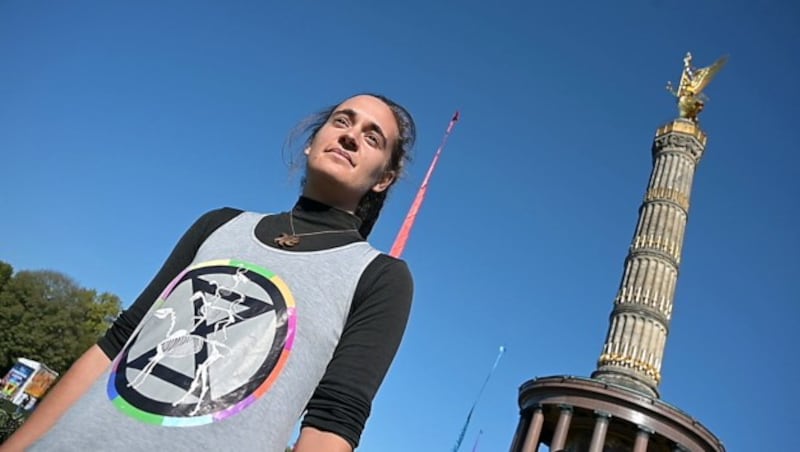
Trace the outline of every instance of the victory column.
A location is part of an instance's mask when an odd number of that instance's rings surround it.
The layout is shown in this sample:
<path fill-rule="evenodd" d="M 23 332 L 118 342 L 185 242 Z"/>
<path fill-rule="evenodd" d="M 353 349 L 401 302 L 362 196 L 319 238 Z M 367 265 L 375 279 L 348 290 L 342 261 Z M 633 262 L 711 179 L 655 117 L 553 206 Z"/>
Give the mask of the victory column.
<path fill-rule="evenodd" d="M 613 307 L 604 346 L 591 378 L 560 376 L 537 378 L 524 383 L 519 389 L 520 420 L 511 447 L 512 452 L 536 452 L 540 444 L 548 445 L 550 451 L 581 452 L 659 452 L 694 451 L 725 452 L 721 441 L 697 421 L 684 412 L 660 400 L 658 390 L 666 340 L 668 335 L 695 170 L 704 152 L 707 138 L 699 126 L 698 117 L 707 100 L 703 91 L 727 61 L 724 57 L 704 69 L 692 66 L 692 55 L 687 53 L 678 87 L 666 86 L 677 99 L 679 117 L 658 128 L 652 147 L 653 166 Z"/>

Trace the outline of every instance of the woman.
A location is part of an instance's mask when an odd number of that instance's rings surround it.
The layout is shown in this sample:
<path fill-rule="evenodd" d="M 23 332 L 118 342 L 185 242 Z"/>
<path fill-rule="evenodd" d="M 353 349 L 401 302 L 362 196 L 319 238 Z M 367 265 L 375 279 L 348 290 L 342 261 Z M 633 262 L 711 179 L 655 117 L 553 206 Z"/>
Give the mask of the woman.
<path fill-rule="evenodd" d="M 401 171 L 415 137 L 414 121 L 404 108 L 381 96 L 359 94 L 320 114 L 311 125 L 305 149 L 306 171 L 302 195 L 291 211 L 274 216 L 223 208 L 206 213 L 186 232 L 158 274 L 129 309 L 120 316 L 108 333 L 73 365 L 24 426 L 0 450 L 19 450 L 33 444 L 30 450 L 152 450 L 156 447 L 186 449 L 284 451 L 297 420 L 302 417 L 302 429 L 295 451 L 351 451 L 357 446 L 374 397 L 402 339 L 412 299 L 412 278 L 405 263 L 377 251 L 365 241 L 380 212 L 387 193 Z"/>

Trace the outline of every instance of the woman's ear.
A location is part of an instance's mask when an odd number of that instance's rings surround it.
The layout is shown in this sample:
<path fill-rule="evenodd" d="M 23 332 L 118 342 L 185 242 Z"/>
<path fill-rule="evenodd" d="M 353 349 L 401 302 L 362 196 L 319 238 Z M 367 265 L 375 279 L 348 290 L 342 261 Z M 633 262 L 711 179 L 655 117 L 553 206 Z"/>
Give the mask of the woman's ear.
<path fill-rule="evenodd" d="M 372 191 L 377 192 L 382 192 L 389 188 L 395 180 L 396 176 L 396 171 L 386 170 L 382 175 L 376 184 L 372 187 Z"/>

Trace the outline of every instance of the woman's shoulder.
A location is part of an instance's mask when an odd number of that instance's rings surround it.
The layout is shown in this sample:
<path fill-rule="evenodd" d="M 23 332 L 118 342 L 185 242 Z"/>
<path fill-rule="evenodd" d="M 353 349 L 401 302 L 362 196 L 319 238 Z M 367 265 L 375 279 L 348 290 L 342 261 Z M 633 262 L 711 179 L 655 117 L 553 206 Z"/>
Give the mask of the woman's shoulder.
<path fill-rule="evenodd" d="M 400 258 L 395 257 L 385 252 L 380 252 L 372 263 L 374 266 L 387 270 L 385 271 L 410 273 L 409 267 L 406 261 Z"/>
<path fill-rule="evenodd" d="M 208 210 L 202 214 L 196 219 L 187 232 L 189 236 L 207 237 L 221 226 L 237 217 L 246 211 L 232 207 L 219 207 L 214 209 Z"/>
<path fill-rule="evenodd" d="M 410 292 L 413 287 L 413 277 L 407 262 L 403 260 L 389 255 L 385 253 L 379 253 L 365 269 L 359 282 L 358 292 L 365 295 L 377 291 L 385 291 L 392 292 L 399 291 L 398 294 Z"/>
<path fill-rule="evenodd" d="M 217 227 L 242 215 L 252 215 L 262 217 L 276 216 L 280 213 L 268 213 L 252 211 L 234 207 L 225 206 L 208 210 L 203 213 L 196 219 L 195 224 Z"/>
<path fill-rule="evenodd" d="M 196 221 L 206 221 L 223 220 L 227 221 L 235 217 L 246 211 L 245 210 L 233 207 L 223 206 L 225 207 L 219 207 L 208 210 L 202 213 Z"/>

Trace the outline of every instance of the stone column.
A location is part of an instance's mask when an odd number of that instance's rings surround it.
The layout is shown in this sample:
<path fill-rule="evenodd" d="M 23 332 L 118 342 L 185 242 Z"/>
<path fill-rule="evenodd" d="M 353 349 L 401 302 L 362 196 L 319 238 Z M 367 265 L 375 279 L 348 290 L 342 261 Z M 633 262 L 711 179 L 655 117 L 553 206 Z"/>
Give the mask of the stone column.
<path fill-rule="evenodd" d="M 650 435 L 654 432 L 653 431 L 644 427 L 640 426 L 635 439 L 634 448 L 633 452 L 647 452 L 647 449 Z"/>
<path fill-rule="evenodd" d="M 657 398 L 661 376 L 660 371 L 671 317 L 689 207 L 690 194 L 695 170 L 705 149 L 706 135 L 693 121 L 678 119 L 658 129 L 652 148 L 653 165 L 648 186 L 639 213 L 639 218 L 624 266 L 624 270 L 616 297 L 604 346 L 593 378 L 622 385 Z"/>
<path fill-rule="evenodd" d="M 542 428 L 544 418 L 542 408 L 537 406 L 533 411 L 533 413 L 528 430 L 525 441 L 523 445 L 522 452 L 536 452 L 539 445 L 539 440 Z"/>
<path fill-rule="evenodd" d="M 560 408 L 561 409 L 554 434 L 550 446 L 550 451 L 557 451 L 564 448 L 566 442 L 573 411 L 573 407 L 566 405 L 561 405 Z"/>
<path fill-rule="evenodd" d="M 609 422 L 611 415 L 608 413 L 600 411 L 596 411 L 596 421 L 589 448 L 589 452 L 602 452 L 608 427 Z"/>
<path fill-rule="evenodd" d="M 520 448 L 525 437 L 525 434 L 529 421 L 527 417 L 524 412 L 520 412 L 520 417 L 517 428 L 514 435 L 510 449 L 509 448 L 510 452 L 517 452 Z"/>

